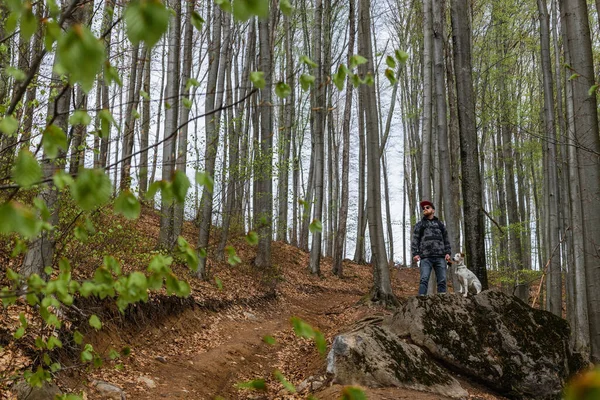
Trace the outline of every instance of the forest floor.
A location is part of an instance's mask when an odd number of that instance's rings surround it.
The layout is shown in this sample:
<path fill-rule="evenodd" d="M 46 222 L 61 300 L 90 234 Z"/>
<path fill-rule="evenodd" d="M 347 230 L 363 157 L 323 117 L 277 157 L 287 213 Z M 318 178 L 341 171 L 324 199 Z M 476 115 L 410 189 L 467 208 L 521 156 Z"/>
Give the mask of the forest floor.
<path fill-rule="evenodd" d="M 148 302 L 131 308 L 124 316 L 105 303 L 77 305 L 83 310 L 91 309 L 102 318 L 103 328 L 97 332 L 88 327 L 85 340 L 105 357 L 111 349 L 131 348 L 130 356 L 107 362 L 100 368 L 77 367 L 77 352 L 62 351 L 61 358 L 63 366 L 73 365 L 56 376 L 57 384 L 66 392 L 83 393 L 86 399 L 102 398 L 98 390 L 97 382 L 106 382 L 122 389 L 128 399 L 305 399 L 311 394 L 319 400 L 337 399 L 343 396 L 344 387 L 332 383 L 326 375 L 326 354 L 320 354 L 313 340 L 297 336 L 290 321 L 292 317 L 300 318 L 325 335 L 329 349 L 334 337 L 365 316 L 392 312 L 366 302 L 373 279 L 370 266 L 344 261 L 344 279 L 331 274 L 331 258 L 322 258 L 320 276 L 311 275 L 308 270 L 309 254 L 282 242 L 274 242 L 272 247 L 274 272 L 268 276 L 250 267 L 256 250 L 241 239 L 233 245 L 243 262 L 235 267 L 223 262 L 208 261 L 214 281 L 205 282 L 192 277 L 183 264 L 174 266 L 175 273 L 181 277 L 185 276 L 193 289 L 189 299 L 175 299 L 164 294 L 153 295 Z M 123 252 L 119 257 L 125 270 L 139 268 L 141 257 L 131 253 L 134 244 L 138 252 L 151 252 L 157 238 L 159 221 L 155 214 L 145 212 L 139 220 L 123 227 L 124 234 L 135 228 L 137 237 L 128 243 L 119 242 L 111 251 Z M 417 294 L 418 268 L 394 268 L 390 271 L 394 292 L 401 302 Z M 445 399 L 444 396 L 398 388 L 363 389 L 368 399 L 411 399 L 422 400 Z M 463 377 L 455 375 L 472 399 L 505 399 Z M 8 345 L 0 359 L 0 372 L 3 362 L 20 359 L 23 365 L 27 364 L 26 356 Z M 253 390 L 239 387 L 245 382 L 264 378 L 266 390 Z M 299 393 L 291 393 L 276 376 L 275 371 L 296 387 Z M 195 228 L 190 224 L 183 231 L 190 244 L 195 242 Z M 85 250 L 76 246 L 64 252 L 76 255 Z M 87 258 L 93 258 L 95 244 L 88 245 Z M 1 399 L 11 398 L 11 391 L 6 387 Z M 86 269 L 81 267 L 78 273 L 86 276 Z M 313 390 L 303 389 L 312 382 Z M 88 260 L 80 265 L 94 265 Z"/>

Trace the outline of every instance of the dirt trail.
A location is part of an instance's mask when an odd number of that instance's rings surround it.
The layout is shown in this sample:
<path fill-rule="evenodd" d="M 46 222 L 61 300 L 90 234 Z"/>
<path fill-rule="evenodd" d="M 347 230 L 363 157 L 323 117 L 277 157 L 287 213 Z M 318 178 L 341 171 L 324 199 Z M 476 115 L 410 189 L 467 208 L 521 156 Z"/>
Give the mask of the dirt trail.
<path fill-rule="evenodd" d="M 297 386 L 311 376 L 325 379 L 325 360 L 317 351 L 313 342 L 299 338 L 294 334 L 290 321 L 291 316 L 298 316 L 324 333 L 330 344 L 334 336 L 355 321 L 367 315 L 385 312 L 380 309 L 359 305 L 364 292 L 358 286 L 369 286 L 360 272 L 349 270 L 347 281 L 337 282 L 334 287 L 327 287 L 328 279 L 314 278 L 302 271 L 296 272 L 305 277 L 304 281 L 287 280 L 278 291 L 276 299 L 251 306 L 236 305 L 214 313 L 200 308 L 187 310 L 178 315 L 170 316 L 136 333 L 132 332 L 122 341 L 133 346 L 133 355 L 125 363 L 125 371 L 121 372 L 104 368 L 98 378 L 121 386 L 129 399 L 212 399 L 216 398 L 235 399 L 306 399 L 309 393 L 291 394 L 273 375 L 274 370 L 281 371 L 288 381 Z M 396 388 L 365 389 L 369 399 L 410 399 L 423 400 L 446 399 L 442 396 Z M 321 400 L 338 399 L 343 388 L 327 382 L 312 395 Z M 266 380 L 267 392 L 236 388 L 238 383 L 261 378 Z M 474 399 L 495 399 L 500 397 L 490 396 L 465 382 L 465 387 L 472 392 Z M 402 280 L 396 280 L 396 286 L 415 278 L 416 270 L 404 270 Z M 277 343 L 271 346 L 264 341 L 265 336 L 272 336 Z M 151 388 L 141 377 L 149 378 L 156 386 Z"/>

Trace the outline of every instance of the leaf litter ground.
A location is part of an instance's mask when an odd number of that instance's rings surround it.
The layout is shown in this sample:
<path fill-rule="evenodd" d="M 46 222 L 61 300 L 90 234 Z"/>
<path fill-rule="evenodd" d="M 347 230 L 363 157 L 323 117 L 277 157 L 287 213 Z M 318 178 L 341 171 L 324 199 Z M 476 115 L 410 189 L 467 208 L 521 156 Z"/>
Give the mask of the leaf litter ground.
<path fill-rule="evenodd" d="M 190 299 L 179 299 L 160 293 L 151 295 L 149 302 L 129 307 L 125 315 L 119 313 L 113 303 L 106 301 L 76 301 L 76 313 L 82 313 L 81 320 L 93 313 L 102 317 L 103 329 L 97 332 L 83 324 L 71 310 L 69 314 L 98 353 L 107 356 L 111 349 L 131 348 L 130 356 L 107 362 L 100 368 L 79 367 L 76 348 L 62 350 L 58 356 L 65 370 L 56 376 L 58 385 L 65 391 L 83 393 L 87 399 L 102 398 L 96 383 L 107 382 L 124 390 L 127 399 L 215 399 L 305 399 L 310 392 L 291 393 L 274 373 L 278 370 L 286 380 L 298 389 L 310 383 L 321 386 L 311 394 L 318 399 L 338 399 L 344 387 L 331 383 L 325 372 L 326 362 L 312 340 L 299 338 L 294 332 L 290 318 L 299 317 L 323 333 L 329 346 L 335 336 L 365 316 L 392 312 L 366 302 L 373 279 L 370 266 L 344 261 L 344 278 L 340 279 L 331 274 L 331 259 L 324 257 L 321 263 L 322 277 L 311 275 L 308 270 L 309 254 L 282 242 L 273 242 L 273 271 L 267 274 L 257 272 L 250 266 L 256 250 L 241 238 L 231 242 L 243 263 L 234 267 L 211 256 L 208 263 L 213 280 L 206 282 L 193 278 L 183 264 L 174 264 L 173 269 L 179 277 L 188 279 L 192 287 Z M 115 230 L 103 239 L 84 244 L 73 241 L 60 250 L 71 259 L 75 275 L 82 279 L 91 275 L 101 263 L 103 254 L 112 254 L 122 263 L 124 271 L 143 270 L 154 250 L 159 229 L 159 216 L 146 210 L 138 221 L 107 221 Z M 5 347 L 0 355 L 0 373 L 6 379 L 33 362 L 32 344 L 26 340 L 16 344 L 9 339 L 17 326 L 19 312 L 25 312 L 34 323 L 34 313 L 21 303 L 4 310 L 0 316 L 0 339 Z M 392 268 L 392 280 L 394 291 L 401 301 L 418 293 L 418 268 Z M 399 388 L 363 389 L 369 399 L 411 399 L 422 400 L 445 399 L 441 396 Z M 473 399 L 504 399 L 465 379 L 456 376 Z M 265 379 L 266 389 L 262 391 L 240 388 L 239 383 Z M 190 244 L 196 242 L 197 232 L 192 223 L 184 226 L 184 235 Z M 5 380 L 0 387 L 0 399 L 11 399 L 10 380 Z M 215 276 L 223 285 L 215 284 Z"/>

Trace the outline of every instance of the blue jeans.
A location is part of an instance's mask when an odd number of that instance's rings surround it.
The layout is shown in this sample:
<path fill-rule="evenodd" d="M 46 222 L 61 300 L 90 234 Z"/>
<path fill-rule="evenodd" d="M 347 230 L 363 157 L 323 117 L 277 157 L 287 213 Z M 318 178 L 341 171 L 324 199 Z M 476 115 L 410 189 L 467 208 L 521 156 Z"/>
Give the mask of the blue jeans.
<path fill-rule="evenodd" d="M 438 293 L 446 293 L 446 260 L 442 257 L 437 257 L 435 258 L 425 258 L 420 260 L 420 276 L 419 295 L 423 295 L 427 294 L 427 290 L 432 268 L 435 272 L 437 283 L 437 289 Z"/>

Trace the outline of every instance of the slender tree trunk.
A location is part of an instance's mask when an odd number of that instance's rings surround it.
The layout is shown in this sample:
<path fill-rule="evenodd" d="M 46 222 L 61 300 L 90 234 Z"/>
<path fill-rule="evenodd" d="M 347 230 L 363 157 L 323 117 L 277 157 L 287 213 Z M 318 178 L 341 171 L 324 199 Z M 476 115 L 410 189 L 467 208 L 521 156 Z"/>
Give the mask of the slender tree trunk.
<path fill-rule="evenodd" d="M 581 0 L 562 1 L 561 5 L 566 28 L 566 44 L 571 62 L 570 67 L 578 76 L 570 81 L 570 88 L 572 95 L 574 140 L 577 145 L 577 164 L 579 179 L 579 188 L 572 187 L 572 195 L 581 201 L 582 223 L 582 252 L 584 256 L 585 277 L 577 277 L 586 281 L 591 357 L 593 362 L 600 362 L 600 288 L 600 267 L 597 252 L 600 235 L 600 170 L 598 169 L 600 149 L 600 139 L 598 135 L 598 125 L 596 93 L 588 93 L 594 82 L 593 61 L 587 7 L 586 2 Z M 575 219 L 578 215 L 577 210 L 573 206 Z M 574 229 L 580 228 L 574 225 Z"/>
<path fill-rule="evenodd" d="M 346 88 L 342 130 L 343 145 L 342 146 L 342 162 L 341 169 L 342 173 L 341 182 L 341 195 L 338 221 L 339 223 L 335 241 L 333 267 L 333 273 L 339 277 L 343 276 L 342 262 L 344 254 L 344 240 L 347 234 L 346 229 L 348 213 L 349 189 L 349 182 L 350 134 L 350 124 L 352 109 L 353 86 L 349 76 L 346 81 Z M 356 30 L 355 0 L 348 0 L 349 12 L 349 34 L 347 60 L 348 66 L 354 53 L 354 49 Z"/>
<path fill-rule="evenodd" d="M 145 98 L 142 102 L 142 119 L 141 124 L 140 147 L 144 149 L 148 148 L 149 144 L 150 126 L 151 119 L 150 110 L 150 98 Z M 146 194 L 148 187 L 148 150 L 145 150 L 140 153 L 139 179 L 139 191 L 141 196 Z M 146 48 L 144 59 L 145 66 L 144 71 L 143 85 L 142 89 L 148 96 L 150 92 L 151 78 L 151 70 L 150 72 L 152 53 L 152 49 Z"/>
<path fill-rule="evenodd" d="M 388 305 L 394 305 L 399 304 L 392 290 L 384 238 L 381 204 L 380 151 L 380 139 L 377 116 L 375 87 L 371 85 L 362 85 L 360 89 L 365 95 L 361 98 L 366 102 L 360 105 L 366 112 L 365 118 L 367 137 L 367 166 L 368 170 L 367 183 L 367 207 L 369 231 L 371 246 L 372 262 L 374 273 L 374 282 L 371 294 L 372 301 Z M 370 0 L 361 0 L 359 8 L 358 37 L 359 52 L 367 59 L 367 63 L 359 66 L 359 72 L 363 78 L 369 74 L 374 75 L 374 65 L 371 44 L 371 33 Z"/>
<path fill-rule="evenodd" d="M 212 111 L 217 107 L 216 98 L 217 86 L 219 74 L 219 66 L 221 59 L 220 51 L 221 49 L 221 36 L 223 12 L 215 6 L 214 11 L 212 29 L 212 37 L 208 46 L 209 67 L 207 85 L 207 92 L 205 102 L 205 111 L 206 115 L 205 120 L 206 141 L 205 148 L 205 173 L 213 178 L 215 171 L 215 162 L 218 145 L 218 115 L 208 113 Z M 212 220 L 213 193 L 205 186 L 202 191 L 202 195 L 200 203 L 200 212 L 198 248 L 199 252 L 207 252 L 209 243 L 210 232 Z M 197 276 L 202 279 L 208 279 L 209 272 L 206 263 L 206 257 L 201 255 L 199 258 L 199 267 L 197 272 Z"/>
<path fill-rule="evenodd" d="M 432 137 L 433 115 L 433 79 L 432 68 L 433 36 L 432 21 L 433 17 L 431 0 L 423 0 L 423 42 L 424 46 L 423 53 L 423 114 L 422 153 L 422 157 L 420 181 L 420 193 L 421 199 L 426 199 L 433 200 L 431 189 L 431 177 L 433 172 L 432 163 Z M 439 192 L 435 194 L 439 197 Z"/>
<path fill-rule="evenodd" d="M 466 0 L 452 0 L 452 23 L 453 51 L 456 77 L 458 114 L 460 131 L 462 184 L 464 211 L 466 252 L 469 267 L 473 270 L 480 280 L 484 289 L 488 288 L 485 248 L 485 226 L 483 216 L 481 179 L 479 167 L 479 159 L 475 115 L 475 100 L 473 92 L 473 87 L 471 53 L 471 30 L 469 18 L 469 8 Z"/>
<path fill-rule="evenodd" d="M 259 49 L 260 69 L 264 73 L 266 86 L 260 90 L 260 104 L 259 108 L 260 118 L 260 140 L 257 158 L 260 166 L 255 177 L 257 181 L 257 191 L 255 195 L 258 200 L 255 218 L 259 239 L 255 266 L 263 271 L 271 269 L 272 218 L 273 214 L 272 165 L 272 146 L 273 126 L 272 103 L 272 62 L 271 32 L 269 19 L 265 19 L 258 22 Z"/>
<path fill-rule="evenodd" d="M 548 168 L 545 172 L 545 180 L 548 196 L 546 200 L 546 205 L 550 219 L 546 223 L 548 231 L 547 236 L 549 240 L 547 246 L 550 252 L 560 243 L 559 231 L 558 208 L 558 178 L 556 168 L 558 159 L 556 153 L 556 135 L 554 111 L 554 88 L 552 76 L 552 67 L 550 59 L 550 37 L 549 18 L 546 0 L 537 0 L 540 22 L 541 56 L 541 61 L 543 77 L 544 109 L 544 118 L 546 133 L 544 155 L 547 160 L 546 164 Z M 562 317 L 562 279 L 560 257 L 558 253 L 550 261 L 547 277 L 547 310 Z"/>
<path fill-rule="evenodd" d="M 167 85 L 165 91 L 166 101 L 169 105 L 165 111 L 164 136 L 162 152 L 162 181 L 172 181 L 175 170 L 175 152 L 177 140 L 177 133 L 179 110 L 179 82 L 180 60 L 181 26 L 181 0 L 173 0 L 170 5 L 174 12 L 171 18 L 169 33 L 169 40 Z M 161 196 L 161 213 L 159 239 L 159 247 L 170 249 L 174 246 L 176 241 L 174 223 L 174 205 Z"/>
<path fill-rule="evenodd" d="M 315 96 L 315 103 L 312 109 L 313 115 L 313 127 L 312 131 L 314 147 L 315 161 L 314 169 L 315 173 L 315 190 L 313 216 L 313 221 L 323 221 L 324 173 L 324 119 L 326 103 L 324 88 L 321 83 L 323 74 L 322 63 L 322 33 L 321 26 L 323 18 L 323 5 L 321 0 L 316 0 L 315 6 L 314 25 L 313 35 L 314 35 L 314 60 L 317 65 L 314 72 L 315 78 L 312 95 Z M 312 241 L 310 255 L 310 264 L 309 268 L 312 274 L 320 275 L 321 242 L 322 234 L 322 230 L 316 230 L 312 232 Z"/>
<path fill-rule="evenodd" d="M 177 151 L 175 167 L 178 172 L 186 173 L 187 167 L 188 139 L 188 126 L 190 110 L 194 98 L 190 95 L 190 87 L 187 82 L 191 77 L 192 68 L 193 46 L 193 27 L 191 23 L 192 14 L 194 11 L 194 1 L 186 0 L 186 23 L 184 32 L 183 55 L 183 59 L 179 93 L 190 102 L 188 105 L 184 104 L 180 109 L 179 121 L 178 125 L 182 127 L 178 133 Z M 183 226 L 185 202 L 181 202 L 174 205 L 174 237 L 176 238 L 181 234 Z"/>

